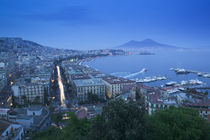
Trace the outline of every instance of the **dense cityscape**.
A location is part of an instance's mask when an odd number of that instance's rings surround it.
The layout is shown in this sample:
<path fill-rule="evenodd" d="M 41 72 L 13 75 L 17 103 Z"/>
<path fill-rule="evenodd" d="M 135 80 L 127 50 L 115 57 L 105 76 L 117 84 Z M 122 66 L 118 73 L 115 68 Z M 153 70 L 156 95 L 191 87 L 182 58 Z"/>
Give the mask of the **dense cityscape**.
<path fill-rule="evenodd" d="M 210 62 L 210 0 L 0 0 L 0 140 L 210 140 Z"/>
<path fill-rule="evenodd" d="M 173 107 L 182 109 L 186 112 L 184 109 L 193 109 L 189 112 L 195 112 L 187 115 L 198 115 L 192 116 L 207 124 L 210 119 L 210 104 L 207 90 L 200 90 L 193 88 L 189 88 L 190 84 L 180 85 L 169 84 L 163 87 L 152 87 L 140 82 L 110 75 L 102 73 L 88 66 L 84 66 L 83 63 L 90 61 L 99 57 L 109 57 L 117 55 L 128 55 L 131 53 L 121 50 L 115 50 L 111 49 L 82 51 L 47 48 L 33 42 L 23 40 L 20 38 L 0 38 L 1 56 L 0 64 L 1 74 L 0 114 L 1 132 L 1 139 L 39 139 L 43 138 L 50 139 L 50 134 L 44 135 L 44 133 L 52 133 L 49 131 L 61 131 L 69 127 L 81 127 L 86 123 L 90 125 L 81 129 L 89 129 L 91 130 L 70 130 L 65 133 L 74 139 L 83 139 L 89 135 L 95 139 L 104 139 L 91 134 L 82 134 L 85 133 L 92 132 L 90 123 L 92 120 L 94 125 L 95 119 L 99 116 L 109 112 L 104 119 L 115 119 L 112 113 L 121 117 L 120 108 L 116 108 L 118 102 L 123 107 L 130 109 L 129 106 L 133 106 L 133 109 L 127 111 L 134 115 L 135 120 L 135 115 L 146 114 L 152 116 L 156 111 L 167 110 L 171 111 Z M 78 118 L 81 124 L 73 124 L 79 126 L 69 126 L 69 121 L 74 117 Z M 106 139 L 115 139 L 114 133 L 103 137 Z M 131 112 L 134 108 L 138 109 L 140 114 L 136 114 Z M 203 131 L 198 137 L 208 138 Z M 146 134 L 142 133 L 138 138 L 142 138 L 146 139 Z M 79 134 L 71 134 L 71 131 L 78 131 Z M 62 136 L 54 136 L 58 140 Z M 110 110 L 113 105 L 114 112 Z M 188 137 L 193 137 L 190 133 Z M 175 111 L 181 111 L 183 110 L 173 110 Z M 209 131 L 208 127 L 205 131 Z M 131 139 L 127 137 L 124 139 Z"/>

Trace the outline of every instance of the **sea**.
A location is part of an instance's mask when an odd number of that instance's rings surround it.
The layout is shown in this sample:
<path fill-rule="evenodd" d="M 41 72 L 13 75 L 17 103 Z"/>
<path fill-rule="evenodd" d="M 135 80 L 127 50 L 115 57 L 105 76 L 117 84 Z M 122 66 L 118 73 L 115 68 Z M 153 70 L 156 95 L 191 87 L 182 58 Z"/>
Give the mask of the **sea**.
<path fill-rule="evenodd" d="M 184 80 L 187 81 L 192 80 L 198 80 L 203 82 L 203 87 L 210 87 L 210 78 L 206 78 L 197 76 L 197 74 L 192 74 L 194 73 L 179 75 L 174 72 L 169 68 L 183 68 L 187 70 L 194 70 L 194 71 L 210 73 L 210 51 L 204 50 L 185 50 L 183 51 L 160 51 L 155 53 L 155 55 L 138 55 L 140 54 L 128 55 L 115 56 L 101 57 L 97 58 L 83 64 L 84 65 L 91 67 L 103 73 L 110 74 L 116 76 L 125 77 L 131 79 L 135 79 L 137 78 L 142 79 L 146 77 L 157 76 L 164 76 L 168 78 L 165 80 L 152 82 L 150 83 L 145 83 L 146 85 L 153 86 L 162 86 L 169 82 L 173 81 L 179 83 Z M 147 71 L 143 73 L 139 73 L 144 67 Z"/>

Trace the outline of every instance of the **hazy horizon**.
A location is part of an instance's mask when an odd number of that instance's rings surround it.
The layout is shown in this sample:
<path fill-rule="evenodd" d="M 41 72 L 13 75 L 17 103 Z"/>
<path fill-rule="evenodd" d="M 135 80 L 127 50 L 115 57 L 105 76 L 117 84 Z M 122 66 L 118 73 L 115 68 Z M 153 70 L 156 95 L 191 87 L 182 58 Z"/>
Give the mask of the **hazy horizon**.
<path fill-rule="evenodd" d="M 197 0 L 179 0 L 175 1 L 159 0 L 135 0 L 131 1 L 127 0 L 102 0 L 98 1 L 96 0 L 48 0 L 23 0 L 19 1 L 5 0 L 0 0 L 0 15 L 1 19 L 0 26 L 0 37 L 20 37 L 26 40 L 30 40 L 39 43 L 39 44 L 56 48 L 73 49 L 94 49 L 111 48 L 125 43 L 131 40 L 135 40 L 140 41 L 149 38 L 161 43 L 172 45 L 179 47 L 189 48 L 210 47 L 210 7 L 209 9 L 210 1 L 206 0 L 201 1 Z"/>

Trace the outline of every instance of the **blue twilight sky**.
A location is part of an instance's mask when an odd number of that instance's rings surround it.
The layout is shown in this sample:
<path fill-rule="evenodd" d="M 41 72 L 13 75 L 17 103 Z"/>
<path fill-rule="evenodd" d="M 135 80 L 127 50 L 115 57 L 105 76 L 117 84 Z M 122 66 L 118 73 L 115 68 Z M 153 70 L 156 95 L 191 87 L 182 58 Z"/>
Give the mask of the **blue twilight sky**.
<path fill-rule="evenodd" d="M 197 47 L 210 46 L 210 0 L 0 0 L 0 36 L 17 37 L 21 37 L 27 40 L 31 40 L 39 43 L 45 45 L 59 48 L 80 49 L 108 48 L 120 45 L 130 40 L 142 40 L 146 38 L 150 38 L 162 43 L 165 43 L 182 47 Z"/>

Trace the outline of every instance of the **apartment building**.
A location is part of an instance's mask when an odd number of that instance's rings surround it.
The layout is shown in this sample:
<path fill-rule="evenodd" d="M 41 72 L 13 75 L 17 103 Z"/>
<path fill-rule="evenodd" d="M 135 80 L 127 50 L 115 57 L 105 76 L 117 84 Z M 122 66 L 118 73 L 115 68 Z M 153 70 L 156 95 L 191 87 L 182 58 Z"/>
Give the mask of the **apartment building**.
<path fill-rule="evenodd" d="M 76 95 L 78 100 L 81 101 L 87 101 L 88 99 L 88 95 L 89 93 L 98 95 L 99 98 L 104 99 L 105 99 L 105 86 L 104 82 L 100 79 L 96 79 L 92 78 L 94 79 L 85 79 L 73 80 L 73 84 Z"/>
<path fill-rule="evenodd" d="M 43 103 L 44 101 L 44 90 L 45 86 L 40 84 L 36 84 L 29 83 L 22 85 L 16 85 L 12 86 L 12 89 L 14 93 L 14 95 L 16 98 L 16 102 L 23 105 L 23 104 L 30 103 L 36 102 L 37 103 Z"/>
<path fill-rule="evenodd" d="M 3 89 L 6 84 L 7 80 L 6 82 L 6 76 L 5 63 L 0 62 L 0 91 Z"/>
<path fill-rule="evenodd" d="M 106 77 L 104 77 L 103 80 L 106 86 L 106 94 L 108 98 L 114 98 L 119 95 L 123 93 L 123 91 L 125 88 L 125 86 L 132 86 L 130 85 L 135 86 L 136 84 L 136 82 L 131 80 L 126 79 L 118 77 L 110 76 Z"/>

